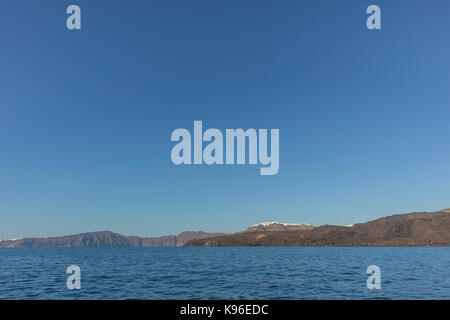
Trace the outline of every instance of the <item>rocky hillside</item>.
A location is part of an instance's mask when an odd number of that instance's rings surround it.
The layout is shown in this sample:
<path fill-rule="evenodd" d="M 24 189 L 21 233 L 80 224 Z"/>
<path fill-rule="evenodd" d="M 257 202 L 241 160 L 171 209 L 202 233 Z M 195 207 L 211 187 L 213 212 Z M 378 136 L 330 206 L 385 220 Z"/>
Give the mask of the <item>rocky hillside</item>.
<path fill-rule="evenodd" d="M 295 230 L 243 232 L 205 239 L 188 241 L 185 246 L 450 246 L 450 209 L 435 212 L 424 212 L 395 215 L 360 224 L 356 224 L 352 226 L 338 226 L 326 225 L 305 230 Z"/>
<path fill-rule="evenodd" d="M 0 247 L 95 247 L 118 246 L 139 247 L 162 246 L 299 246 L 450 246 L 450 209 L 434 212 L 420 212 L 390 216 L 351 226 L 334 226 L 330 225 L 318 226 L 303 224 L 290 224 L 275 222 L 267 222 L 254 225 L 243 231 L 229 234 L 221 233 L 208 233 L 200 231 L 195 232 L 189 231 L 174 235 L 147 238 L 134 236 L 126 236 L 108 231 L 84 233 L 59 237 L 39 238 L 28 238 L 9 240 L 0 240 Z"/>
<path fill-rule="evenodd" d="M 109 231 L 104 231 L 100 232 L 92 232 L 59 237 L 39 238 L 27 238 L 11 240 L 4 240 L 0 241 L 0 247 L 95 247 L 118 246 L 143 247 L 158 246 L 183 246 L 187 241 L 222 235 L 221 233 L 206 233 L 201 231 L 195 232 L 190 231 L 181 233 L 177 236 L 172 235 L 168 236 L 147 238 L 134 236 L 125 236 Z"/>

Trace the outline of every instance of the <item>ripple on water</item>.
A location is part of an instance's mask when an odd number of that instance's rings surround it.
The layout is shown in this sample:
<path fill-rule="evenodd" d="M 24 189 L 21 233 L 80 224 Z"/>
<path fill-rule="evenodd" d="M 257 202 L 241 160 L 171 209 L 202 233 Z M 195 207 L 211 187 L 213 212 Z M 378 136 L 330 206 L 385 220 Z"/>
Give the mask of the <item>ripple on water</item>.
<path fill-rule="evenodd" d="M 396 247 L 352 248 L 291 248 L 287 247 L 267 248 L 116 248 L 41 248 L 19 249 L 0 248 L 0 299 L 7 299 L 450 299 L 450 278 L 447 273 L 450 262 L 450 247 L 427 247 L 405 248 Z M 382 271 L 382 290 L 368 290 L 366 286 L 366 267 L 371 264 L 379 265 Z M 66 267 L 72 264 L 80 265 L 82 275 L 82 290 L 68 290 L 66 286 Z"/>

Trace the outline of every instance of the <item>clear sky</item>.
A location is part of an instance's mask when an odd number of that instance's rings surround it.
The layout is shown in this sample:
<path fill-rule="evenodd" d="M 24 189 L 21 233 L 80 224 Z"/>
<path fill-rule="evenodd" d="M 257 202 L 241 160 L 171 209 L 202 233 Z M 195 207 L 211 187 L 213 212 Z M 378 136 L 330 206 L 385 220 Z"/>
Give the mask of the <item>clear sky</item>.
<path fill-rule="evenodd" d="M 165 1 L 5 0 L 0 2 L 0 238 L 59 235 L 90 231 L 109 230 L 129 235 L 152 236 L 177 233 L 186 230 L 237 231 L 261 221 L 301 222 L 315 224 L 351 224 L 392 214 L 450 207 L 450 4 L 449 0 L 417 1 L 331 1 L 175 0 Z M 193 130 L 193 120 L 202 120 L 204 128 L 280 128 L 280 169 L 276 176 L 260 176 L 258 166 L 175 166 L 171 161 L 171 132 L 178 127 Z M 80 5 L 82 12 L 82 31 L 69 31 L 66 27 L 66 7 L 71 4 Z M 382 30 L 371 31 L 366 28 L 366 7 L 378 3 L 382 12 Z"/>

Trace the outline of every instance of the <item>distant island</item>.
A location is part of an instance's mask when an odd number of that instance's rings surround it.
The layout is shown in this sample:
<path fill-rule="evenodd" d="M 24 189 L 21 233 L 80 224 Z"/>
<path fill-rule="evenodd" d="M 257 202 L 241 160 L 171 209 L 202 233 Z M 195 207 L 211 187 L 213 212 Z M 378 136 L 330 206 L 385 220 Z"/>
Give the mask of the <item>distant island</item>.
<path fill-rule="evenodd" d="M 10 239 L 0 240 L 0 247 L 18 248 L 35 247 L 110 247 L 115 246 L 138 247 L 213 246 L 450 246 L 450 208 L 434 212 L 418 212 L 394 215 L 363 223 L 347 226 L 324 225 L 320 226 L 305 224 L 291 224 L 275 222 L 268 222 L 256 224 L 243 231 L 232 233 L 209 233 L 201 231 L 187 231 L 179 234 L 159 237 L 149 237 L 125 236 L 110 231 L 92 232 L 57 237 Z"/>
<path fill-rule="evenodd" d="M 72 235 L 57 237 L 33 238 L 10 239 L 0 240 L 0 247 L 16 247 L 20 248 L 31 247 L 110 247 L 114 246 L 137 247 L 167 247 L 182 246 L 190 240 L 201 239 L 205 237 L 213 237 L 223 235 L 222 233 L 208 233 L 200 231 L 191 231 L 183 232 L 177 235 L 171 235 L 159 237 L 149 237 L 127 236 L 109 231 L 102 231 L 98 232 L 90 232 Z"/>

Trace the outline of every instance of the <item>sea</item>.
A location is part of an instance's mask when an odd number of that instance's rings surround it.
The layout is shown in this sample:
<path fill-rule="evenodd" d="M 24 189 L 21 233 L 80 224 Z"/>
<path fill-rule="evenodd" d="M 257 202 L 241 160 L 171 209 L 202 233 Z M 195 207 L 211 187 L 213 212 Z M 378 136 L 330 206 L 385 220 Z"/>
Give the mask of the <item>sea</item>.
<path fill-rule="evenodd" d="M 83 248 L 0 248 L 0 299 L 252 299 L 450 299 L 450 247 L 445 247 L 87 247 Z M 68 266 L 77 266 L 80 273 L 67 273 Z M 375 275 L 379 281 L 379 286 L 374 288 Z M 77 280 L 81 289 L 72 288 Z M 372 273 L 378 267 L 378 272 Z"/>

